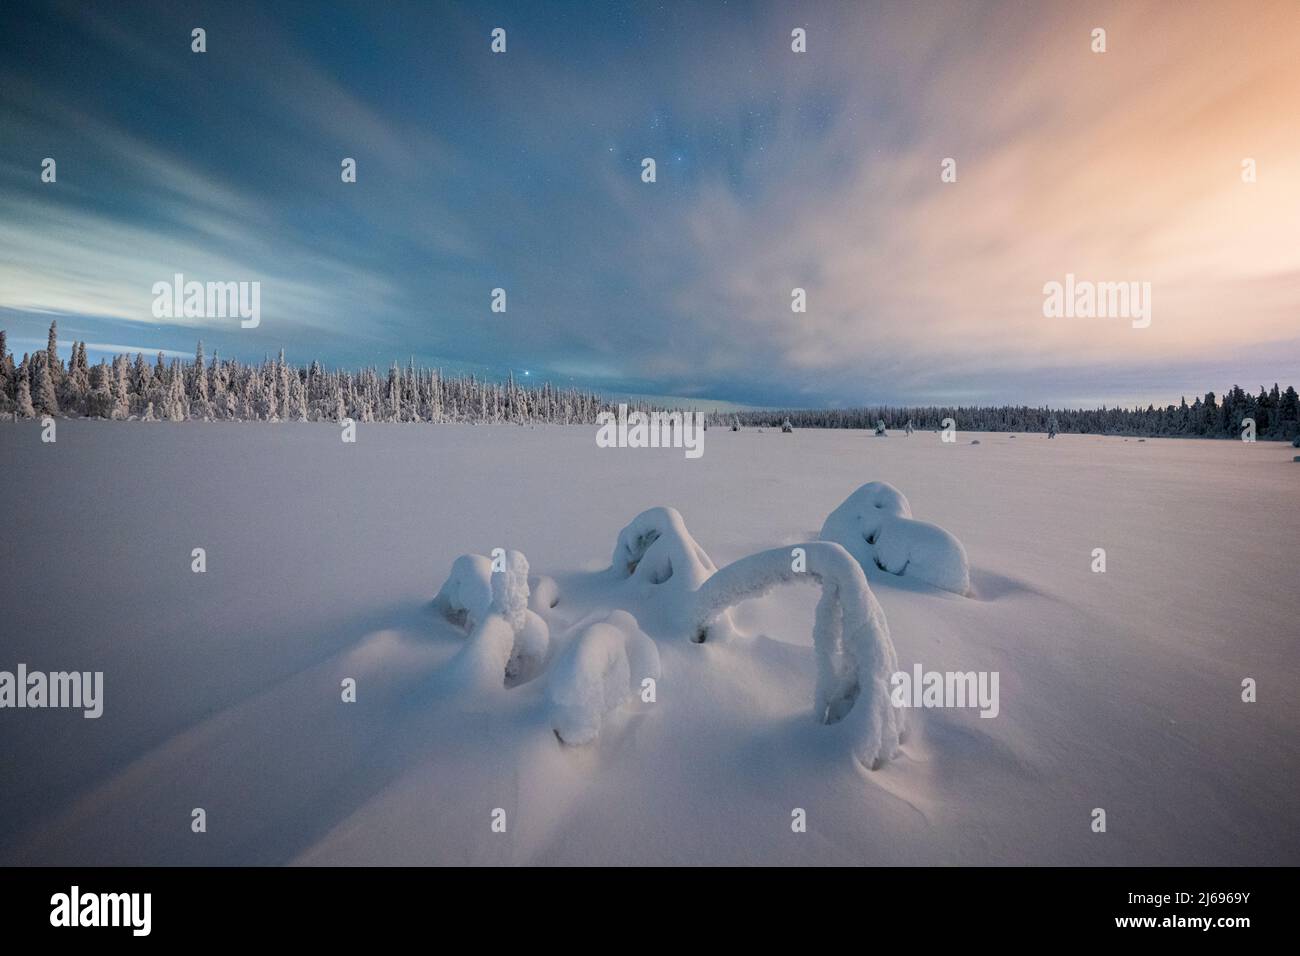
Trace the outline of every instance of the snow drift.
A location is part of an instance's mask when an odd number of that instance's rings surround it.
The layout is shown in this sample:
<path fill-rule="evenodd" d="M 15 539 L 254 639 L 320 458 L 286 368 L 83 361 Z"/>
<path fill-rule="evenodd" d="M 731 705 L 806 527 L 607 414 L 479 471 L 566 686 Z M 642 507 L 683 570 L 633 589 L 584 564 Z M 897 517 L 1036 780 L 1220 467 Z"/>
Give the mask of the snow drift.
<path fill-rule="evenodd" d="M 865 568 L 869 562 L 893 574 L 907 576 L 964 596 L 970 589 L 968 558 L 961 542 L 942 527 L 913 518 L 906 496 L 886 482 L 870 482 L 861 486 L 827 517 L 819 535 L 822 540 L 840 544 Z"/>
<path fill-rule="evenodd" d="M 709 577 L 694 597 L 692 613 L 696 638 L 703 642 L 714 622 L 729 608 L 746 599 L 760 596 L 779 584 L 798 581 L 815 581 L 823 591 L 815 613 L 813 635 L 818 674 L 814 712 L 820 722 L 830 724 L 849 718 L 853 728 L 853 753 L 863 765 L 874 770 L 897 753 L 903 726 L 903 712 L 890 704 L 889 679 L 898 669 L 897 656 L 883 611 L 870 589 L 861 566 L 841 545 L 831 542 L 812 542 L 791 547 L 767 550 L 736 561 Z"/>
<path fill-rule="evenodd" d="M 552 729 L 563 744 L 584 745 L 597 737 L 607 714 L 615 710 L 637 692 L 646 678 L 660 678 L 660 661 L 656 644 L 640 630 L 634 617 L 624 611 L 613 611 L 605 621 L 589 625 L 566 649 L 554 665 L 547 685 L 547 698 Z"/>
<path fill-rule="evenodd" d="M 492 572 L 492 560 L 480 555 L 463 555 L 454 561 L 451 573 L 434 600 L 435 606 L 451 620 L 465 624 L 470 630 L 468 642 L 450 665 L 466 685 L 479 688 L 512 686 L 532 680 L 543 668 L 549 644 L 549 628 L 545 620 L 529 607 L 528 561 L 521 552 L 512 550 L 504 553 L 504 570 Z"/>

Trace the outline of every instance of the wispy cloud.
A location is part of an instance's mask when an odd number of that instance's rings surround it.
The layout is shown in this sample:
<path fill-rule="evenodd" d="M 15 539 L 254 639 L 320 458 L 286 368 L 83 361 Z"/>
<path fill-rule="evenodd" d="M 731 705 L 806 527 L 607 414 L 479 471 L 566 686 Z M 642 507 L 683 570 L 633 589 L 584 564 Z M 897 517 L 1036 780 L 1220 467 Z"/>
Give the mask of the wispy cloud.
<path fill-rule="evenodd" d="M 1294 307 L 1300 288 L 1300 133 L 1286 104 L 1300 103 L 1300 7 L 1277 4 L 841 4 L 714 6 L 330 6 L 291 21 L 252 7 L 54 7 L 19 24 L 29 53 L 0 68 L 0 308 L 74 316 L 94 334 L 94 318 L 153 326 L 151 284 L 172 277 L 262 281 L 264 327 L 244 336 L 211 320 L 169 321 L 166 335 L 217 338 L 228 351 L 296 350 L 340 361 L 383 361 L 408 355 L 502 371 L 512 366 L 626 391 L 706 395 L 745 401 L 1169 399 L 1182 390 L 1281 376 L 1300 365 Z M 1041 286 L 1068 273 L 1099 280 L 1151 282 L 1155 314 L 1143 331 L 1117 321 L 1044 319 Z M 57 187 L 39 184 L 36 164 L 49 153 L 61 157 Z M 209 31 L 209 54 L 188 53 L 188 32 L 200 16 Z M 510 28 L 510 53 L 491 56 L 486 33 L 500 23 Z M 489 291 L 508 288 L 507 315 L 488 312 Z M 358 159 L 358 183 L 339 183 L 341 157 Z M 808 29 L 808 53 L 790 52 L 789 30 Z M 658 183 L 639 181 L 641 157 L 657 159 Z M 1109 52 L 1091 53 L 1089 32 L 1105 27 Z M 958 182 L 939 182 L 944 157 L 957 159 Z M 793 287 L 807 289 L 808 312 L 789 310 Z M 1258 161 L 1258 182 L 1241 182 L 1242 158 Z"/>

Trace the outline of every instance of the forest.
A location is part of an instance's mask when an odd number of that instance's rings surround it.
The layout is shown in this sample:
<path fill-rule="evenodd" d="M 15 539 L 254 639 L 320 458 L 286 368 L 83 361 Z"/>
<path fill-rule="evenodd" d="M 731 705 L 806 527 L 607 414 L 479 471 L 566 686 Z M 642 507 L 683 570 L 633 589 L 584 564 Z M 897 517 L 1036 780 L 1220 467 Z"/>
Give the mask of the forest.
<path fill-rule="evenodd" d="M 121 354 L 90 365 L 85 342 L 74 342 L 68 363 L 58 355 L 57 323 L 51 323 L 47 348 L 15 360 L 0 329 L 0 419 L 13 420 L 49 415 L 147 421 L 227 420 L 262 421 L 426 422 L 596 424 L 598 414 L 619 400 L 596 392 L 544 384 L 525 388 L 510 375 L 504 383 L 472 376 L 444 376 L 440 370 L 393 363 L 385 375 L 372 367 L 354 371 L 288 364 L 283 353 L 256 365 L 206 355 L 200 341 L 193 361 Z M 1027 406 L 867 406 L 837 409 L 746 409 L 709 413 L 707 421 L 714 426 L 780 427 L 786 420 L 795 428 L 874 429 L 880 421 L 889 429 L 940 429 L 949 417 L 960 431 L 1047 432 L 1051 424 L 1058 432 L 1144 436 L 1241 438 L 1244 420 L 1253 419 L 1257 439 L 1292 440 L 1300 439 L 1300 404 L 1295 387 L 1275 384 L 1255 395 L 1234 384 L 1219 397 L 1214 392 L 1161 407 L 1070 409 Z M 648 412 L 658 407 L 648 403 L 630 403 L 632 408 Z"/>

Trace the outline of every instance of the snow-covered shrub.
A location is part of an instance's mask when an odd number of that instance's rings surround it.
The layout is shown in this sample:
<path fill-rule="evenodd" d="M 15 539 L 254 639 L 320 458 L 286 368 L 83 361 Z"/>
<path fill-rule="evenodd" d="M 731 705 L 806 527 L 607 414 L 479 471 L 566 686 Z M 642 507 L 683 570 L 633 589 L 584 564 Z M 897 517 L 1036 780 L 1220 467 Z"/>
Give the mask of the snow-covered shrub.
<path fill-rule="evenodd" d="M 883 482 L 870 482 L 860 487 L 827 517 L 820 534 L 821 540 L 839 542 L 864 568 L 869 561 L 890 573 L 907 576 L 958 594 L 969 593 L 969 563 L 963 546 L 957 538 L 939 526 L 914 519 L 907 499 L 893 486 Z"/>
<path fill-rule="evenodd" d="M 637 692 L 645 678 L 659 679 L 660 663 L 656 644 L 640 630 L 634 617 L 623 611 L 614 611 L 605 621 L 588 625 L 556 661 L 548 680 L 547 695 L 551 725 L 558 739 L 568 745 L 584 745 L 597 737 L 607 714 L 616 709 Z"/>
<path fill-rule="evenodd" d="M 454 562 L 451 574 L 438 593 L 434 604 L 451 619 L 462 622 L 470 629 L 468 641 L 451 665 L 462 674 L 464 682 L 479 687 L 514 686 L 532 679 L 542 670 L 549 644 L 549 628 L 544 619 L 529 607 L 528 563 L 523 553 L 511 550 L 505 553 L 504 569 L 493 572 L 491 559 L 478 555 L 463 555 Z"/>
<path fill-rule="evenodd" d="M 815 581 L 823 590 L 815 615 L 813 634 L 818 673 L 814 714 L 822 724 L 851 720 L 854 753 L 864 766 L 875 769 L 896 754 L 903 728 L 903 712 L 891 705 L 889 679 L 898 669 L 897 657 L 884 614 L 869 586 L 860 564 L 840 545 L 832 542 L 813 542 L 796 546 L 804 551 L 802 570 L 796 570 L 791 548 L 776 548 L 743 558 L 723 568 L 705 581 L 694 597 L 692 608 L 693 633 L 702 639 L 729 608 L 746 599 L 760 596 L 778 584 L 796 581 Z"/>
<path fill-rule="evenodd" d="M 434 605 L 444 617 L 471 630 L 485 617 L 492 602 L 491 561 L 485 556 L 474 554 L 464 554 L 454 561 L 450 574 L 434 598 Z"/>
<path fill-rule="evenodd" d="M 636 580 L 658 586 L 671 580 L 682 589 L 693 592 L 717 567 L 689 533 L 679 512 L 671 507 L 655 507 L 638 514 L 619 534 L 612 558 L 612 568 L 617 576 Z"/>
<path fill-rule="evenodd" d="M 541 575 L 530 580 L 530 592 L 529 607 L 540 613 L 555 607 L 559 604 L 558 586 L 552 577 Z"/>
<path fill-rule="evenodd" d="M 612 572 L 616 578 L 626 579 L 641 607 L 650 616 L 642 619 L 651 633 L 679 633 L 688 626 L 689 597 L 717 570 L 715 564 L 688 531 L 679 512 L 671 507 L 655 507 L 640 513 L 619 533 L 612 559 Z M 725 633 L 731 622 L 729 615 L 720 628 L 720 633 Z"/>

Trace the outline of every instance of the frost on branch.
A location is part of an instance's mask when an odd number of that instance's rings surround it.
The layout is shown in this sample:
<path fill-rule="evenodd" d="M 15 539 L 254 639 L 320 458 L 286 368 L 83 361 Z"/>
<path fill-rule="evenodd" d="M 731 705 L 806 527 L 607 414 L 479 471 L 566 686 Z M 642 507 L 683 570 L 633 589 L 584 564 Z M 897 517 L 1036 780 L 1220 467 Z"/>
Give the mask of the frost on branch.
<path fill-rule="evenodd" d="M 823 591 L 816 610 L 813 633 L 818 672 L 814 713 L 820 722 L 828 724 L 846 720 L 852 728 L 854 756 L 865 766 L 874 770 L 896 754 L 903 726 L 903 712 L 890 704 L 890 676 L 898 670 L 897 657 L 883 612 L 869 586 L 861 567 L 843 547 L 829 541 L 798 545 L 806 554 L 806 569 L 794 571 L 790 548 L 779 548 L 757 553 L 726 566 L 706 580 L 695 595 L 691 607 L 692 634 L 704 639 L 720 616 L 742 600 L 760 596 L 778 584 L 808 579 L 819 583 Z"/>
<path fill-rule="evenodd" d="M 454 562 L 451 574 L 435 599 L 435 605 L 450 619 L 462 622 L 470 629 L 468 642 L 451 664 L 467 685 L 478 687 L 514 686 L 534 678 L 543 667 L 549 644 L 549 626 L 537 613 L 529 608 L 528 562 L 522 552 L 506 551 L 504 570 L 493 572 L 490 559 L 477 555 L 463 555 Z"/>
<path fill-rule="evenodd" d="M 870 482 L 860 487 L 827 517 L 820 534 L 821 540 L 839 543 L 865 568 L 869 562 L 891 573 L 916 579 L 942 589 L 965 595 L 970 589 L 968 558 L 963 546 L 957 538 L 939 526 L 914 519 L 907 499 L 893 486 L 883 482 Z"/>
<path fill-rule="evenodd" d="M 591 624 L 569 645 L 553 667 L 548 682 L 547 695 L 551 725 L 558 739 L 567 745 L 582 745 L 594 740 L 600 732 L 605 717 L 636 693 L 645 678 L 659 679 L 660 663 L 656 644 L 640 630 L 634 617 L 623 611 L 615 611 L 603 622 Z"/>

